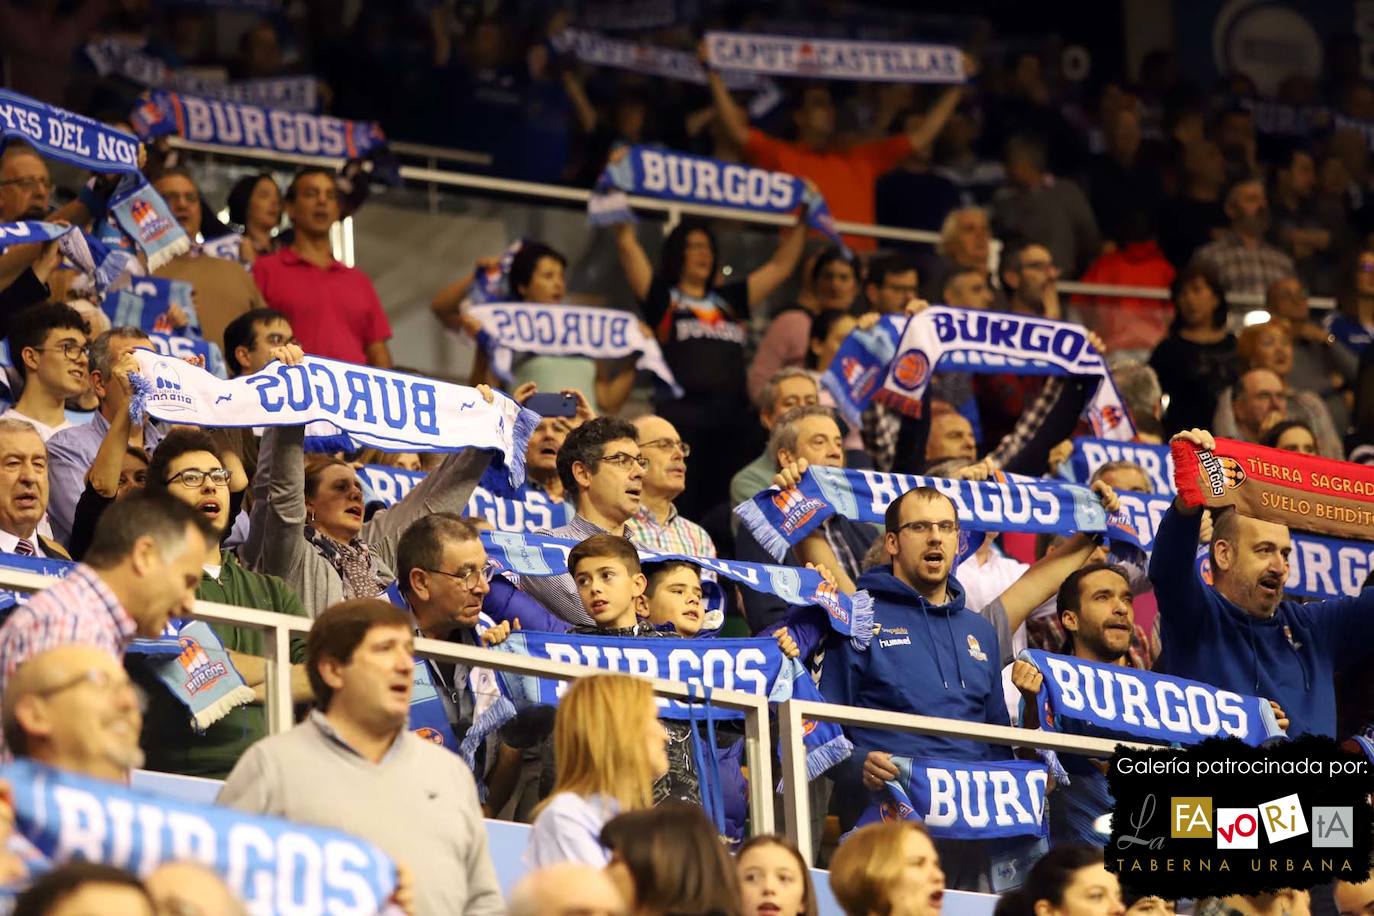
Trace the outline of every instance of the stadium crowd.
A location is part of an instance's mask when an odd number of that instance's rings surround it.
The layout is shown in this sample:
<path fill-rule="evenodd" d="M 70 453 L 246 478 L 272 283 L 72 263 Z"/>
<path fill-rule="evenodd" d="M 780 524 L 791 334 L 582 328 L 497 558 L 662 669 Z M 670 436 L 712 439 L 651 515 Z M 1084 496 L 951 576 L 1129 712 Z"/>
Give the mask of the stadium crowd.
<path fill-rule="evenodd" d="M 487 151 L 501 176 L 590 185 L 631 146 L 673 149 L 797 176 L 840 220 L 939 231 L 933 250 L 817 236 L 803 206 L 766 259 L 725 275 L 711 222 L 682 220 L 652 259 L 629 221 L 605 228 L 635 302 L 628 310 L 674 381 L 650 387 L 637 354 L 514 352 L 494 344 L 483 303 L 555 307 L 568 301 L 568 257 L 539 239 L 517 239 L 431 294 L 434 321 L 476 347 L 468 407 L 523 405 L 523 453 L 499 455 L 466 441 L 337 451 L 302 425 L 176 424 L 146 412 L 148 355 L 178 338 L 197 344 L 188 369 L 246 382 L 325 360 L 392 369 L 388 313 L 366 273 L 335 259 L 329 233 L 360 201 L 356 175 L 303 166 L 284 188 L 270 172 L 246 176 L 223 201 L 205 199 L 195 158 L 150 140 L 138 167 L 188 245 L 131 270 L 190 288 L 154 325 L 120 323 L 61 238 L 0 247 L 0 327 L 10 354 L 0 426 L 0 553 L 63 577 L 10 605 L 0 631 L 4 755 L 119 787 L 138 769 L 222 780 L 217 806 L 345 832 L 375 843 L 397 867 L 388 904 L 405 913 L 817 913 L 809 860 L 829 865 L 831 890 L 847 913 L 937 914 L 946 888 L 1000 893 L 999 914 L 1153 916 L 1176 901 L 1127 895 L 1103 863 L 1101 818 L 1113 807 L 1101 761 L 1064 754 L 1062 782 L 1042 797 L 1046 828 L 1016 848 L 865 815 L 913 759 L 991 766 L 1036 753 L 978 740 L 849 726 L 851 748 L 809 780 L 814 849 L 749 829 L 742 728 L 663 716 L 648 681 L 616 672 L 579 677 L 559 697 L 488 724 L 502 698 L 489 669 L 415 657 L 416 637 L 515 652 L 541 634 L 620 639 L 654 653 L 668 641 L 755 638 L 831 703 L 1035 730 L 1046 678 L 1023 649 L 1183 678 L 1258 699 L 1286 734 L 1345 738 L 1373 725 L 1374 594 L 1357 582 L 1334 595 L 1291 597 L 1294 538 L 1286 523 L 1177 499 L 1157 446 L 1216 449 L 1216 437 L 1327 459 L 1374 463 L 1374 180 L 1363 123 L 1374 118 L 1374 97 L 1334 53 L 1325 85 L 1285 81 L 1280 104 L 1333 103 L 1327 129 L 1278 134 L 1243 74 L 1203 92 L 1158 51 L 1135 82 L 1111 81 L 1070 105 L 1035 52 L 964 54 L 964 84 L 796 82 L 762 115 L 711 65 L 700 85 L 579 62 L 556 38 L 576 20 L 555 16 L 457 19 L 447 4 L 366 4 L 351 24 L 314 2 L 248 25 L 231 60 L 214 58 L 207 9 L 125 0 L 54 5 L 0 1 L 0 55 L 13 93 L 127 127 L 138 88 L 81 56 L 87 44 L 111 39 L 174 70 L 222 66 L 235 81 L 313 75 L 332 114 L 381 123 L 389 136 Z M 914 412 L 877 399 L 849 416 L 831 384 L 853 339 L 930 317 L 932 305 L 1071 323 L 1102 358 L 1102 378 L 936 368 Z M 243 913 L 230 876 L 171 853 L 132 874 L 86 855 L 48 857 L 25 840 L 15 792 L 3 792 L 1 872 L 15 913 Z M 1098 386 L 1116 391 L 1137 452 L 1090 463 L 1077 482 L 1086 511 L 1117 515 L 1127 500 L 1166 499 L 1147 553 L 1123 554 L 1099 532 L 969 530 L 957 487 L 1063 485 L 1098 430 L 1085 419 Z M 0 228 L 42 222 L 102 237 L 122 193 L 98 171 L 59 188 L 44 146 L 7 133 L 0 159 Z M 781 549 L 735 508 L 761 499 L 784 512 L 808 482 L 852 469 L 895 488 L 874 521 L 839 511 Z M 269 735 L 269 674 L 281 651 L 251 625 L 179 629 L 199 600 L 306 619 L 289 646 L 292 727 Z M 833 629 L 822 601 L 797 603 L 795 590 L 737 587 L 715 561 L 781 565 L 820 576 L 815 593 L 871 612 L 872 636 Z M 194 716 L 145 643 L 171 638 L 189 674 L 205 650 L 242 688 L 211 714 Z M 494 555 L 492 531 L 554 537 L 569 545 L 564 572 L 516 575 Z M 504 900 L 482 818 L 531 823 L 525 877 Z M 1331 887 L 1219 901 L 1248 915 L 1330 908 Z M 1061 276 L 1108 284 L 1170 287 L 1170 301 L 1059 295 Z M 495 471 L 523 466 L 525 484 L 504 498 L 544 511 L 543 524 L 487 511 Z M 1337 883 L 1340 912 L 1365 912 L 1374 887 Z M 679 27 L 639 36 L 696 57 L 696 38 Z M 1239 293 L 1263 297 L 1265 320 L 1246 324 L 1228 301 Z M 393 500 L 377 492 L 376 470 L 408 487 Z M 415 721 L 421 695 L 438 702 L 435 725 Z M 1310 308 L 1309 295 L 1336 297 L 1331 315 Z M 1211 561 L 1206 581 L 1194 572 L 1200 544 Z M 762 16 L 720 23 L 763 32 Z"/>

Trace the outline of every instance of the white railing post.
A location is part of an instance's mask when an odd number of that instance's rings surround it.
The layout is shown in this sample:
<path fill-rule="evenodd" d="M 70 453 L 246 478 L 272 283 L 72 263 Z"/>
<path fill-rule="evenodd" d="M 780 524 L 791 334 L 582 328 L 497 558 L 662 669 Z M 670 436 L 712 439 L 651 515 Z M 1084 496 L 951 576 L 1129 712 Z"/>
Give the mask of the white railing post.
<path fill-rule="evenodd" d="M 784 828 L 786 836 L 793 841 L 809 866 L 813 864 L 810 801 L 805 750 L 803 746 L 804 730 L 801 714 L 794 700 L 780 704 L 778 713 L 780 757 L 784 787 Z"/>
<path fill-rule="evenodd" d="M 771 739 L 770 712 L 766 698 L 760 697 L 760 705 L 746 713 L 745 761 L 748 768 L 749 806 L 754 834 L 772 833 L 775 829 L 774 807 L 775 785 L 772 763 L 773 743 Z"/>
<path fill-rule="evenodd" d="M 291 631 L 280 627 L 274 627 L 265 633 L 264 643 L 266 667 L 266 715 L 269 734 L 279 734 L 291 728 L 294 723 L 294 706 L 291 689 L 292 677 L 292 666 L 290 654 Z"/>

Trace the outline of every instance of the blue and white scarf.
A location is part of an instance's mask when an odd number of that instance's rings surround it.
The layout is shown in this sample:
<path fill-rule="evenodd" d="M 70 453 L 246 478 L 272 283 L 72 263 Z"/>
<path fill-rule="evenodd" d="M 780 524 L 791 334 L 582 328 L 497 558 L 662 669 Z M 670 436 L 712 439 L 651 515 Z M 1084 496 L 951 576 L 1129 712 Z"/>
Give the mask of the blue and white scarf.
<path fill-rule="evenodd" d="M 859 522 L 883 523 L 887 506 L 903 493 L 918 487 L 932 487 L 952 499 L 961 525 L 987 531 L 1067 534 L 1108 531 L 1106 513 L 1094 494 L 1084 487 L 1048 481 L 1026 480 L 975 482 L 911 475 L 810 466 L 797 487 L 765 490 L 735 508 L 735 514 L 768 552 L 777 559 L 835 514 Z"/>
<path fill-rule="evenodd" d="M 113 75 L 148 88 L 160 88 L 207 97 L 297 111 L 317 111 L 319 104 L 316 79 L 311 76 L 295 76 L 246 80 L 234 83 L 205 78 L 194 73 L 171 68 L 163 61 L 116 39 L 105 39 L 86 44 L 84 53 L 101 77 Z"/>
<path fill-rule="evenodd" d="M 273 362 L 257 373 L 226 381 L 182 361 L 141 350 L 133 351 L 140 368 L 130 409 L 139 423 L 145 413 L 171 423 L 210 427 L 255 427 L 311 425 L 337 435 L 338 449 L 350 451 L 369 446 L 387 451 L 452 452 L 474 447 L 495 452 L 507 468 L 512 485 L 523 482 L 526 444 L 540 417 L 497 392 L 491 405 L 475 389 L 393 371 L 310 356 L 299 367 Z"/>
<path fill-rule="evenodd" d="M 835 40 L 712 31 L 706 33 L 707 54 L 711 64 L 724 70 L 777 76 L 873 82 L 932 83 L 962 84 L 966 78 L 962 52 L 956 46 L 845 40 Z"/>
<path fill-rule="evenodd" d="M 474 272 L 473 283 L 468 295 L 468 303 L 473 306 L 493 302 L 502 302 L 510 299 L 509 272 L 514 258 L 527 241 L 521 237 L 510 243 L 501 253 L 496 267 L 488 269 L 479 269 Z"/>
<path fill-rule="evenodd" d="M 155 277 L 143 277 L 131 282 L 128 288 L 109 293 L 101 303 L 101 308 L 115 326 L 134 326 L 146 332 L 167 334 L 175 332 L 169 314 L 172 306 L 179 306 L 190 322 L 188 327 L 199 330 L 200 322 L 192 297 L 193 285 L 188 282 Z"/>
<path fill-rule="evenodd" d="M 112 250 L 74 226 L 36 221 L 22 221 L 0 224 L 0 251 L 16 244 L 40 244 L 56 239 L 65 257 L 84 273 L 90 276 L 97 292 L 103 292 L 126 276 L 143 274 L 143 267 L 131 254 L 121 250 Z"/>
<path fill-rule="evenodd" d="M 140 145 L 138 138 L 89 118 L 57 107 L 48 105 L 11 91 L 0 89 L 0 147 L 10 139 L 19 139 L 41 152 L 74 166 L 101 174 L 112 173 L 138 173 L 138 156 Z"/>
<path fill-rule="evenodd" d="M 833 629 L 842 635 L 857 638 L 865 643 L 873 627 L 872 599 L 865 591 L 848 596 L 826 581 L 817 571 L 805 568 L 752 563 L 742 561 L 654 551 L 635 544 L 642 563 L 682 560 L 741 584 L 755 591 L 781 598 L 790 605 L 819 607 L 826 612 Z M 504 532 L 482 532 L 482 540 L 490 558 L 497 563 L 501 571 L 530 576 L 562 575 L 568 573 L 567 554 L 579 542 L 545 535 L 526 535 Z M 703 590 L 712 596 L 706 586 L 715 584 L 703 580 Z M 721 597 L 717 590 L 716 601 L 720 603 Z"/>
<path fill-rule="evenodd" d="M 943 370 L 1005 373 L 1022 375 L 1085 376 L 1098 379 L 1096 389 L 1085 408 L 1085 416 L 1097 437 L 1121 441 L 1133 441 L 1137 431 L 1101 356 L 1089 342 L 1085 328 L 1074 323 L 1001 312 L 933 306 L 910 318 L 876 398 L 910 416 L 920 416 L 921 402 L 933 373 Z"/>
<path fill-rule="evenodd" d="M 844 247 L 824 198 L 809 188 L 802 179 L 784 173 L 651 147 L 629 146 L 620 161 L 609 164 L 598 179 L 589 207 L 589 218 L 593 225 L 608 225 L 632 220 L 632 216 L 612 203 L 615 191 L 696 204 L 775 214 L 790 214 L 799 207 L 804 208 L 807 224 Z"/>
<path fill-rule="evenodd" d="M 890 758 L 900 775 L 886 783 L 873 804 L 861 815 L 855 827 L 892 820 L 913 820 L 923 823 L 933 837 L 944 839 L 977 840 L 1045 835 L 1049 824 L 1044 816 L 1048 768 L 1040 763 L 1012 760 L 993 763 L 906 757 L 895 755 Z"/>
<path fill-rule="evenodd" d="M 885 315 L 869 329 L 856 327 L 842 342 L 830 364 L 822 375 L 820 383 L 831 395 L 841 416 L 852 426 L 859 427 L 864 409 L 869 405 L 882 382 L 886 368 L 893 361 L 904 324 L 902 316 Z"/>
<path fill-rule="evenodd" d="M 254 703 L 254 691 L 243 681 L 218 637 L 207 623 L 198 620 L 170 621 L 163 637 L 157 640 L 136 640 L 130 645 L 129 654 L 146 655 L 149 668 L 168 691 L 189 709 L 192 728 L 199 734 L 229 714 L 234 708 Z"/>
<path fill-rule="evenodd" d="M 579 356 L 597 359 L 620 359 L 637 355 L 636 368 L 651 373 L 678 398 L 682 394 L 655 338 L 646 333 L 635 315 L 624 310 L 573 305 L 545 305 L 530 303 L 504 302 L 471 306 L 466 312 L 483 325 L 480 341 L 491 355 L 492 367 L 505 384 L 510 384 L 512 356 L 515 352 L 554 356 Z"/>
<path fill-rule="evenodd" d="M 282 153 L 355 159 L 363 158 L 385 144 L 385 136 L 377 123 L 345 120 L 330 116 L 289 111 L 214 99 L 207 99 L 153 89 L 131 115 L 131 122 L 144 140 L 174 133 L 191 142 Z"/>
<path fill-rule="evenodd" d="M 30 760 L 19 760 L 0 767 L 0 775 L 12 788 L 15 831 L 54 865 L 81 860 L 111 865 L 144 877 L 164 862 L 193 861 L 205 864 L 225 881 L 234 897 L 256 914 L 294 909 L 311 912 L 379 913 L 396 889 L 396 866 L 377 846 L 339 831 L 213 805 L 191 803 L 48 767 Z"/>
<path fill-rule="evenodd" d="M 123 176 L 109 201 L 108 209 L 110 218 L 133 243 L 144 257 L 149 270 L 156 270 L 177 256 L 190 252 L 192 244 L 190 238 L 174 217 L 163 198 L 141 174 Z"/>
<path fill-rule="evenodd" d="M 775 640 L 766 638 L 716 639 L 629 638 L 517 631 L 491 649 L 539 659 L 559 661 L 626 674 L 667 679 L 696 685 L 708 704 L 704 710 L 695 702 L 659 697 L 660 717 L 691 721 L 704 716 L 708 721 L 739 720 L 743 713 L 709 705 L 711 690 L 733 690 L 769 698 L 774 703 L 791 699 L 820 700 L 819 692 L 800 661 L 784 658 Z M 512 719 L 520 711 L 533 706 L 555 706 L 567 685 L 560 681 L 498 671 L 495 676 L 504 698 L 476 720 L 463 744 L 465 757 L 489 733 Z M 854 746 L 833 723 L 807 721 L 806 742 L 809 778 L 814 778 L 849 756 Z"/>
<path fill-rule="evenodd" d="M 531 533 L 563 526 L 573 520 L 574 510 L 570 503 L 552 500 L 548 495 L 524 485 L 496 490 L 480 484 L 473 491 L 463 514 L 471 518 L 482 518 L 499 531 Z M 357 471 L 363 489 L 365 502 L 378 502 L 387 507 L 399 502 L 426 476 L 424 472 L 415 472 L 379 465 L 366 465 Z M 490 475 L 484 475 L 484 484 Z"/>
<path fill-rule="evenodd" d="M 1171 449 L 1166 445 L 1152 445 L 1082 437 L 1073 440 L 1073 451 L 1069 459 L 1059 470 L 1060 476 L 1074 483 L 1087 485 L 1098 468 L 1110 462 L 1129 461 L 1139 465 L 1150 479 L 1156 494 L 1175 494 L 1174 467 Z"/>
<path fill-rule="evenodd" d="M 1239 694 L 1202 683 L 1119 665 L 1103 664 L 1028 648 L 1018 656 L 1036 667 L 1043 674 L 1043 686 L 1037 698 L 1042 729 L 1071 734 L 1147 740 L 1186 745 L 1217 737 L 1235 737 L 1254 747 L 1283 735 L 1268 700 Z"/>

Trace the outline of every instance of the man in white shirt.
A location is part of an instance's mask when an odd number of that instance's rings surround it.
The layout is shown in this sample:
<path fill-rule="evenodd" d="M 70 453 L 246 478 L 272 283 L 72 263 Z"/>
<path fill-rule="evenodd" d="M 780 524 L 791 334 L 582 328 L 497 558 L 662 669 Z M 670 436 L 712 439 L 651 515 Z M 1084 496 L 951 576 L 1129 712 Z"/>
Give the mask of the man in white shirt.
<path fill-rule="evenodd" d="M 88 389 L 88 353 L 89 325 L 76 310 L 64 304 L 48 303 L 25 309 L 11 320 L 8 341 L 12 362 L 23 380 L 22 394 L 14 405 L 0 415 L 0 419 L 17 419 L 29 422 L 45 442 L 56 432 L 72 425 L 66 417 L 65 405 L 68 399 L 81 395 Z"/>
<path fill-rule="evenodd" d="M 44 440 L 33 424 L 20 419 L 0 418 L 0 551 L 20 555 L 66 559 L 71 558 L 62 546 L 38 533 L 37 529 L 47 510 L 49 490 L 47 449 Z"/>

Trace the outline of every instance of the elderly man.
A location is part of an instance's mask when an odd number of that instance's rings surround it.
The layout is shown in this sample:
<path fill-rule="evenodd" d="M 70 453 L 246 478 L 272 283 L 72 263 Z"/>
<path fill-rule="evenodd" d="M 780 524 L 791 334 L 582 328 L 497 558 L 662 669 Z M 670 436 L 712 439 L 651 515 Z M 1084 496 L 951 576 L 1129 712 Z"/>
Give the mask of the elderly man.
<path fill-rule="evenodd" d="M 932 417 L 930 429 L 926 444 L 925 458 L 928 465 L 952 459 L 958 459 L 968 462 L 975 461 L 977 452 L 977 444 L 972 426 L 966 418 L 953 410 L 947 405 L 943 405 L 944 410 Z"/>
<path fill-rule="evenodd" d="M 996 294 L 989 284 L 986 268 L 961 268 L 948 275 L 943 284 L 941 302 L 951 306 L 978 309 L 988 309 L 994 305 Z"/>
<path fill-rule="evenodd" d="M 570 524 L 539 532 L 580 542 L 595 534 L 609 533 L 629 537 L 626 524 L 640 509 L 648 460 L 642 456 L 638 441 L 639 431 L 628 421 L 607 417 L 598 417 L 583 424 L 568 435 L 557 455 L 557 467 L 566 497 L 575 503 L 576 513 Z M 575 626 L 592 626 L 594 622 L 583 606 L 570 574 L 526 578 L 521 579 L 521 588 L 540 602 L 559 618 Z"/>
<path fill-rule="evenodd" d="M 1225 212 L 1230 222 L 1230 229 L 1196 251 L 1192 263 L 1201 267 L 1217 277 L 1226 293 L 1248 293 L 1262 295 L 1274 281 L 1296 274 L 1292 257 L 1264 240 L 1271 220 L 1264 183 L 1259 177 L 1242 179 L 1231 186 L 1225 198 Z"/>
<path fill-rule="evenodd" d="M 768 445 L 775 461 L 775 472 L 800 463 L 802 470 L 811 465 L 840 468 L 845 466 L 843 440 L 832 410 L 818 405 L 796 407 L 779 418 L 772 431 Z M 858 578 L 861 562 L 877 534 L 875 527 L 838 516 L 827 519 L 813 535 L 790 550 L 780 562 L 796 567 L 808 562 L 823 563 L 833 572 L 841 589 L 853 592 L 853 581 Z M 752 631 L 760 632 L 778 623 L 787 615 L 790 606 L 779 597 L 744 589 L 745 614 Z M 760 563 L 775 563 L 779 561 L 767 552 L 746 528 L 741 527 L 737 534 L 736 555 L 739 560 Z"/>
<path fill-rule="evenodd" d="M 1288 735 L 1316 734 L 1336 737 L 1335 673 L 1364 661 L 1374 637 L 1374 590 L 1366 589 L 1357 596 L 1303 604 L 1283 597 L 1292 546 L 1288 526 L 1242 515 L 1230 508 L 1214 512 L 1210 557 L 1213 585 L 1192 574 L 1201 529 L 1201 511 L 1176 499 L 1158 526 L 1148 570 L 1158 602 L 1166 672 L 1245 694 L 1264 696 L 1278 703 L 1293 721 Z M 1183 441 L 1202 449 L 1216 448 L 1211 432 L 1195 429 L 1178 433 L 1171 442 Z"/>
<path fill-rule="evenodd" d="M 134 349 L 154 349 L 145 333 L 137 328 L 125 326 L 113 328 L 99 335 L 91 345 L 88 364 L 92 387 L 99 400 L 99 409 L 90 422 L 56 432 L 48 442 L 52 499 L 49 509 L 49 518 L 55 538 L 65 543 L 70 538 L 77 502 L 85 488 L 86 476 L 104 440 L 116 411 L 127 407 L 127 401 L 111 395 L 115 366 Z M 162 431 L 155 422 L 147 421 L 143 424 L 131 426 L 128 444 L 151 452 L 162 439 Z"/>
<path fill-rule="evenodd" d="M 647 462 L 643 476 L 640 508 L 625 524 L 627 536 L 638 545 L 659 551 L 711 557 L 717 556 L 716 546 L 704 528 L 678 514 L 673 502 L 685 490 L 687 470 L 686 460 L 690 455 L 690 448 L 680 437 L 672 424 L 661 417 L 650 415 L 637 418 L 634 422 L 641 454 Z"/>
<path fill-rule="evenodd" d="M 75 224 L 85 224 L 91 220 L 91 205 L 103 211 L 104 202 L 93 188 L 83 189 L 81 197 L 52 212 L 50 198 L 53 186 L 46 163 L 33 148 L 20 142 L 11 141 L 5 145 L 0 157 L 0 222 L 31 220 L 65 221 Z M 0 253 L 0 289 L 8 287 L 13 280 L 20 286 L 14 294 L 24 293 L 23 302 L 41 301 L 47 297 L 46 280 L 58 258 L 39 260 L 45 246 L 38 244 L 12 245 Z"/>
<path fill-rule="evenodd" d="M 793 367 L 780 370 L 770 378 L 760 397 L 759 421 L 765 430 L 772 431 L 775 420 L 795 407 L 819 404 L 819 388 L 815 379 L 807 370 Z M 775 456 L 766 448 L 761 455 L 734 475 L 730 485 L 731 505 L 737 505 L 769 486 L 776 471 Z"/>
<path fill-rule="evenodd" d="M 948 280 L 961 271 L 973 271 L 985 278 L 989 276 L 992 233 L 987 211 L 980 207 L 962 207 L 951 211 L 945 217 L 940 232 L 940 240 L 936 248 L 938 258 L 931 269 L 926 270 L 922 288 L 924 297 L 934 302 L 944 301 L 941 294 Z"/>
<path fill-rule="evenodd" d="M 15 419 L 0 419 L 0 551 L 19 555 L 71 559 L 62 546 L 38 533 L 38 526 L 47 510 L 49 496 L 48 459 L 47 449 L 39 433 L 31 424 Z"/>
<path fill-rule="evenodd" d="M 155 272 L 157 276 L 192 283 L 202 336 L 208 341 L 218 342 L 223 339 L 226 327 L 236 317 L 266 305 L 259 290 L 246 270 L 234 261 L 203 255 L 193 251 L 176 257 Z M 193 241 L 198 241 L 201 229 L 202 214 L 199 190 L 188 172 L 179 168 L 166 169 L 154 184 L 155 189 L 163 196 L 176 219 Z"/>
<path fill-rule="evenodd" d="M 66 644 L 36 654 L 18 666 L 6 686 L 3 698 L 3 729 L 11 753 L 62 770 L 126 785 L 132 770 L 142 766 L 143 756 L 139 743 L 142 719 L 138 694 L 117 657 L 94 645 Z"/>
<path fill-rule="evenodd" d="M 1252 369 L 1242 375 L 1232 389 L 1232 408 L 1239 437 L 1248 442 L 1258 443 L 1269 428 L 1286 416 L 1290 391 L 1279 376 L 1269 369 Z"/>
<path fill-rule="evenodd" d="M 408 612 L 379 599 L 353 599 L 326 608 L 314 622 L 307 642 L 307 668 L 317 707 L 306 720 L 289 731 L 257 742 L 239 761 L 220 792 L 219 803 L 247 811 L 346 830 L 376 844 L 416 877 L 413 912 L 418 916 L 506 912 L 489 852 L 473 774 L 457 755 L 407 730 L 415 668 L 413 620 Z M 404 811 L 425 812 L 423 817 L 397 816 Z"/>
<path fill-rule="evenodd" d="M 26 308 L 10 322 L 8 334 L 9 351 L 24 383 L 21 396 L 13 406 L 0 415 L 0 419 L 15 419 L 30 422 L 46 442 L 56 431 L 72 426 L 66 415 L 66 400 L 80 395 L 87 390 L 87 343 L 91 328 L 75 309 L 63 304 L 51 303 Z"/>
<path fill-rule="evenodd" d="M 135 636 L 157 637 L 171 618 L 190 612 L 202 574 L 201 562 L 216 534 L 203 514 L 190 506 L 156 493 L 125 496 L 117 510 L 103 515 L 84 560 L 63 579 L 31 597 L 12 612 L 0 628 L 0 696 L 4 695 L 5 682 L 20 664 L 44 650 L 75 643 L 91 644 L 119 659 Z"/>
<path fill-rule="evenodd" d="M 1349 423 L 1349 409 L 1342 391 L 1347 380 L 1355 379 L 1358 370 L 1357 355 L 1337 343 L 1325 326 L 1312 317 L 1307 291 L 1298 277 L 1286 277 L 1269 284 L 1264 303 L 1270 314 L 1287 321 L 1292 332 L 1293 346 L 1293 364 L 1287 379 L 1295 390 L 1315 392 L 1323 398 L 1337 430 L 1345 430 Z"/>

